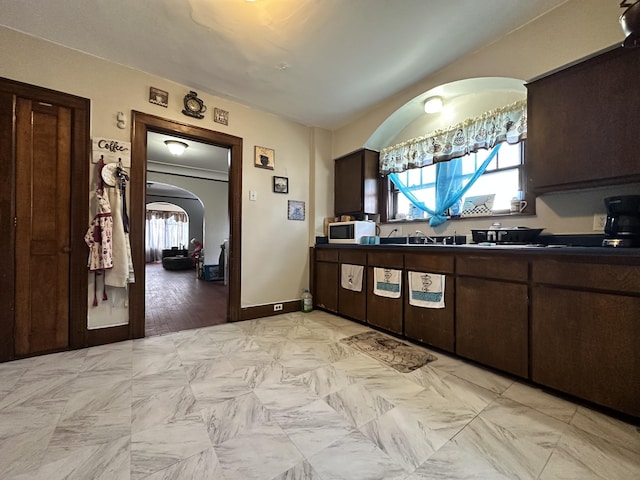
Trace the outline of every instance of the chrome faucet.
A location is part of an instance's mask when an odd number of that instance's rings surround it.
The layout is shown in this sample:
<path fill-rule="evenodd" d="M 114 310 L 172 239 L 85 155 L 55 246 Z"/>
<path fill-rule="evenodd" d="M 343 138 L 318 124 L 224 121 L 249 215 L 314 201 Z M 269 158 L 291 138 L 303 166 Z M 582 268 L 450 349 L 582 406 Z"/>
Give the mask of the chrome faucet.
<path fill-rule="evenodd" d="M 425 234 L 421 231 L 416 229 L 415 234 L 416 237 L 421 236 L 425 238 L 427 244 L 428 243 L 430 242 L 436 245 L 437 241 L 436 239 Z"/>

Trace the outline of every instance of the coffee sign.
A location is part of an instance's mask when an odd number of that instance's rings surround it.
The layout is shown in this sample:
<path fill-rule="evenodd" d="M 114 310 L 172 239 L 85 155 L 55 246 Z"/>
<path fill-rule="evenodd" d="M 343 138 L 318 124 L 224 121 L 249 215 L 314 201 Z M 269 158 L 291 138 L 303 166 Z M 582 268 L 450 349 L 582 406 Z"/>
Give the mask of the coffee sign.
<path fill-rule="evenodd" d="M 102 158 L 105 164 L 121 162 L 123 167 L 131 167 L 131 143 L 117 140 L 95 137 L 92 141 L 92 162 L 96 163 Z"/>

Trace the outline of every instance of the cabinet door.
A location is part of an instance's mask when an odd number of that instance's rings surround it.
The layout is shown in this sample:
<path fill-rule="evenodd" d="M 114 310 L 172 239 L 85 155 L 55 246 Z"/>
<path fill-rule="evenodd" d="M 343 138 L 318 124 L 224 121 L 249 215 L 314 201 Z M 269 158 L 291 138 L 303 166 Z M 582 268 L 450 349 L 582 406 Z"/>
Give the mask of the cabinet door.
<path fill-rule="evenodd" d="M 527 285 L 479 278 L 459 277 L 456 282 L 456 354 L 474 360 L 486 365 L 523 377 L 528 377 L 528 308 Z"/>
<path fill-rule="evenodd" d="M 337 313 L 338 301 L 338 268 L 339 250 L 330 248 L 314 248 L 314 273 L 313 294 L 315 306 Z"/>
<path fill-rule="evenodd" d="M 452 352 L 454 348 L 454 286 L 453 267 L 454 261 L 453 256 L 445 255 L 423 254 L 405 254 L 405 265 L 406 271 L 416 271 L 443 274 L 447 275 L 445 282 L 445 308 L 441 309 L 424 308 L 415 306 L 409 304 L 409 295 L 405 295 L 404 316 L 404 334 L 408 338 Z"/>
<path fill-rule="evenodd" d="M 636 297 L 538 286 L 532 289 L 531 379 L 536 382 L 636 417 L 640 417 L 640 357 L 638 350 L 640 343 L 640 298 Z"/>
<path fill-rule="evenodd" d="M 404 263 L 403 254 L 392 252 L 369 252 L 367 258 L 367 319 L 367 323 L 398 334 L 403 334 L 403 297 L 406 286 L 406 282 L 402 278 L 401 293 L 400 298 L 390 298 L 376 295 L 374 292 L 374 285 L 375 279 L 374 271 L 375 267 L 389 268 L 396 270 L 402 270 Z"/>
<path fill-rule="evenodd" d="M 539 192 L 634 182 L 640 180 L 640 161 L 630 161 L 630 152 L 640 151 L 640 135 L 638 135 L 637 122 L 629 121 L 640 109 L 640 89 L 637 82 L 640 77 L 640 49 L 628 49 L 618 48 L 528 84 L 528 139 L 526 145 L 526 165 L 529 191 Z"/>
<path fill-rule="evenodd" d="M 338 312 L 338 283 L 339 279 L 338 274 L 338 264 L 319 261 L 315 265 L 315 283 L 314 302 L 317 307 L 333 312 Z"/>
<path fill-rule="evenodd" d="M 335 160 L 334 179 L 335 184 L 334 201 L 334 208 L 336 216 L 358 214 L 376 214 L 378 210 L 377 186 L 378 152 L 364 149 L 350 154 Z"/>
<path fill-rule="evenodd" d="M 340 251 L 340 265 L 338 295 L 338 311 L 340 315 L 364 322 L 366 321 L 366 293 L 367 289 L 366 276 L 366 252 L 363 250 L 354 250 L 346 249 Z M 342 265 L 354 265 L 363 267 L 362 286 L 360 291 L 355 291 L 342 287 Z"/>

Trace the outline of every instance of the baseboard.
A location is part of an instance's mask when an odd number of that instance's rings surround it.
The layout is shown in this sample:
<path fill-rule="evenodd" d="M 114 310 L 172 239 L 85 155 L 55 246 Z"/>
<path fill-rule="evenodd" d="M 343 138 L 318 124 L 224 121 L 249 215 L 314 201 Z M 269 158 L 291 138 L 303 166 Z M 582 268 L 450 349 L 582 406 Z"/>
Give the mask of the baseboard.
<path fill-rule="evenodd" d="M 272 304 L 260 305 L 258 306 L 241 308 L 241 320 L 247 320 L 278 315 L 285 313 L 290 313 L 300 311 L 301 307 L 300 301 L 291 301 L 287 302 L 280 302 Z M 281 303 L 283 307 L 281 311 L 274 311 L 274 305 Z"/>

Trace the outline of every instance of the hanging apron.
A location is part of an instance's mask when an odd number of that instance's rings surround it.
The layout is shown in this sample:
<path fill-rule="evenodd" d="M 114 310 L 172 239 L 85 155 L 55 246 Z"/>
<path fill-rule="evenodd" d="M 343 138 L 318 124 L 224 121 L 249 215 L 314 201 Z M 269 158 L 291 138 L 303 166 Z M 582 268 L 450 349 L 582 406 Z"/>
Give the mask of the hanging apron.
<path fill-rule="evenodd" d="M 100 173 L 104 164 L 101 160 L 98 165 L 98 187 L 95 193 L 97 204 L 97 212 L 92 221 L 84 237 L 85 241 L 89 248 L 88 269 L 95 273 L 94 288 L 94 298 L 93 307 L 98 305 L 96 289 L 97 289 L 97 277 L 113 267 L 113 252 L 112 248 L 113 222 L 110 203 L 108 198 L 104 193 L 104 187 Z M 107 300 L 106 287 L 103 281 L 103 300 Z"/>

